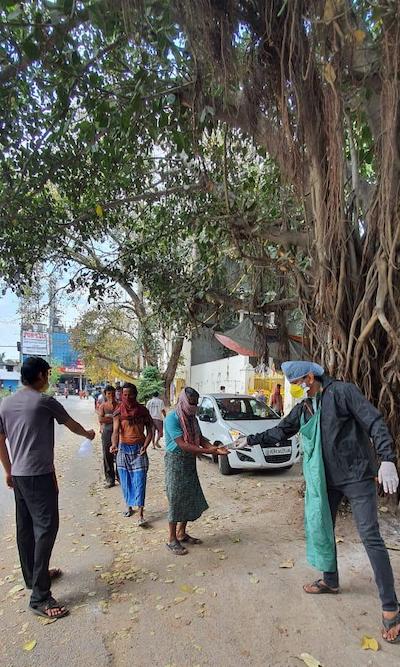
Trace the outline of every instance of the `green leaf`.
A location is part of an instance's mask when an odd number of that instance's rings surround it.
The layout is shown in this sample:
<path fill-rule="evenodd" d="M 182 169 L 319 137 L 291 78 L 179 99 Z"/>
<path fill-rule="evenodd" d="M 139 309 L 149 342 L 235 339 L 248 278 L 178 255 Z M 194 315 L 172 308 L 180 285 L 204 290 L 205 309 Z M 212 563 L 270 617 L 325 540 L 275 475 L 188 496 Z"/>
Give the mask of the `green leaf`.
<path fill-rule="evenodd" d="M 29 58 L 33 60 L 39 58 L 40 54 L 40 49 L 38 45 L 33 41 L 31 37 L 28 37 L 22 42 L 21 47 L 23 51 Z"/>

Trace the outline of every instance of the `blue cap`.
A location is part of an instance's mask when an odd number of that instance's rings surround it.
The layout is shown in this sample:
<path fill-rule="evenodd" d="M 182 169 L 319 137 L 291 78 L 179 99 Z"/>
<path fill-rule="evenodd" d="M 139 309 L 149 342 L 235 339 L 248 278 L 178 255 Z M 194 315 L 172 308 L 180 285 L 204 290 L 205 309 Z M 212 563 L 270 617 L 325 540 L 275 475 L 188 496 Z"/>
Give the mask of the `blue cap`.
<path fill-rule="evenodd" d="M 287 361 L 281 364 L 282 371 L 287 379 L 290 383 L 295 381 L 303 377 L 311 372 L 317 376 L 322 376 L 324 373 L 324 368 L 318 364 L 314 362 L 310 361 L 300 361 Z"/>

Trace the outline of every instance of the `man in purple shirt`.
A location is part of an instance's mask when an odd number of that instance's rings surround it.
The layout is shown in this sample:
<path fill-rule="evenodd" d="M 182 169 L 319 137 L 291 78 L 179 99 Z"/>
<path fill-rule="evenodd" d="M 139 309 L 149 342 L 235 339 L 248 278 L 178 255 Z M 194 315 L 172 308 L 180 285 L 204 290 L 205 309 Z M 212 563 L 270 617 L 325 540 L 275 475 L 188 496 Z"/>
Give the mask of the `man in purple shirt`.
<path fill-rule="evenodd" d="M 71 432 L 91 440 L 96 436 L 93 430 L 87 430 L 72 418 L 57 400 L 44 394 L 49 385 L 48 376 L 51 369 L 48 363 L 40 357 L 28 357 L 21 367 L 21 381 L 25 387 L 12 396 L 2 400 L 0 404 L 0 460 L 5 470 L 7 487 L 14 489 L 16 508 L 17 541 L 22 571 L 27 588 L 32 589 L 29 608 L 38 615 L 57 619 L 68 614 L 68 610 L 52 597 L 50 587 L 52 578 L 61 574 L 60 570 L 49 570 L 49 564 L 59 525 L 58 500 L 58 489 L 54 466 L 54 420 L 66 426 Z"/>

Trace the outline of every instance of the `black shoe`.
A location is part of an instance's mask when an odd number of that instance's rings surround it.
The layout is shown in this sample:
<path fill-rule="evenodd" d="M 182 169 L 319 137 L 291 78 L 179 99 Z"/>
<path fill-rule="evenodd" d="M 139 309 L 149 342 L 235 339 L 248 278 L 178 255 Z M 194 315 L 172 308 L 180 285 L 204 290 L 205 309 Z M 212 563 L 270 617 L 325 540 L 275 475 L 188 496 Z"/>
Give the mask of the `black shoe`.
<path fill-rule="evenodd" d="M 106 482 L 105 487 L 106 488 L 110 488 L 115 486 L 115 482 L 113 482 L 109 481 L 111 482 Z"/>

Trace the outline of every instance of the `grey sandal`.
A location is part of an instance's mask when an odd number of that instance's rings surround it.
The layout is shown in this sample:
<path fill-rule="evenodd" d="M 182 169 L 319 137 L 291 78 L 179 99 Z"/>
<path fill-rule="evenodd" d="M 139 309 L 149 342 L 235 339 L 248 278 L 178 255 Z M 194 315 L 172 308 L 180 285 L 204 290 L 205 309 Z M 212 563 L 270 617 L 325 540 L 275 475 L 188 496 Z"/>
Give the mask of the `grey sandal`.
<path fill-rule="evenodd" d="M 387 619 L 383 617 L 382 618 L 382 622 L 385 630 L 387 631 L 400 624 L 400 611 L 398 611 L 397 615 L 392 619 Z M 396 638 L 392 640 L 384 638 L 382 634 L 383 639 L 390 644 L 395 644 L 400 643 L 400 631 Z"/>
<path fill-rule="evenodd" d="M 185 555 L 189 553 L 187 549 L 181 545 L 181 543 L 177 540 L 171 543 L 166 543 L 167 548 L 175 555 L 181 556 Z"/>
<path fill-rule="evenodd" d="M 55 600 L 54 598 L 50 597 L 49 599 L 42 603 L 36 606 L 30 605 L 30 610 L 36 615 L 50 619 L 56 619 L 64 617 L 69 615 L 69 610 Z M 59 609 L 59 613 L 53 614 L 48 614 L 46 611 Z"/>

